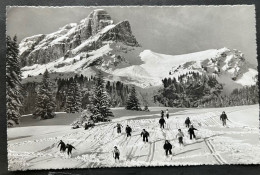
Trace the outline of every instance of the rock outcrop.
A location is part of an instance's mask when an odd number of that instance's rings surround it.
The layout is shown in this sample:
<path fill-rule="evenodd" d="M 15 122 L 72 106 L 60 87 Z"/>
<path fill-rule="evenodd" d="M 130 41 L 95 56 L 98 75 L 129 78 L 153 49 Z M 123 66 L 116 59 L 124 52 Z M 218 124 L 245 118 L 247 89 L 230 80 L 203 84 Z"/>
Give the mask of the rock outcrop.
<path fill-rule="evenodd" d="M 89 52 L 93 50 L 97 50 L 103 46 L 109 41 L 114 42 L 121 42 L 128 46 L 136 47 L 140 46 L 132 33 L 130 25 L 128 21 L 124 21 L 114 24 L 110 16 L 106 11 L 101 9 L 97 9 L 90 13 L 86 19 L 81 20 L 80 24 L 69 24 L 61 28 L 56 32 L 46 35 L 39 35 L 32 37 L 26 38 L 19 44 L 20 50 L 20 58 L 23 66 L 30 66 L 34 64 L 45 64 L 63 57 L 65 58 L 74 56 L 82 52 Z"/>
<path fill-rule="evenodd" d="M 206 59 L 202 61 L 196 62 L 198 61 L 190 61 L 185 63 L 181 65 L 175 66 L 171 71 L 172 76 L 174 73 L 181 72 L 195 71 L 204 72 L 208 74 L 214 74 L 219 76 L 222 75 L 227 75 L 227 72 L 231 78 L 235 81 L 239 76 L 247 71 L 250 66 L 248 64 L 245 60 L 244 55 L 241 51 L 235 50 L 231 50 L 227 48 L 223 48 L 221 52 L 219 52 L 219 54 L 214 57 Z"/>

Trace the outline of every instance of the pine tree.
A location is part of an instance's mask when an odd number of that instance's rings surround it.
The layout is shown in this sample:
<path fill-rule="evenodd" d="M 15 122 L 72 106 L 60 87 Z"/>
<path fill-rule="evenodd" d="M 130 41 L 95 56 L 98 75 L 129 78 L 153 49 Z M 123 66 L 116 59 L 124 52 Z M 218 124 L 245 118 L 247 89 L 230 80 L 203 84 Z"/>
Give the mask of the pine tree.
<path fill-rule="evenodd" d="M 65 111 L 68 113 L 72 113 L 79 112 L 81 111 L 81 107 L 82 101 L 80 87 L 78 83 L 77 83 L 75 79 L 70 83 L 69 87 L 66 100 L 66 107 Z"/>
<path fill-rule="evenodd" d="M 44 72 L 42 81 L 37 94 L 37 100 L 36 109 L 34 113 L 35 118 L 36 117 L 40 117 L 41 119 L 45 119 L 54 118 L 55 115 L 54 112 L 56 105 L 53 96 L 51 86 L 52 85 L 50 79 L 49 73 L 47 69 L 46 70 L 45 72 Z"/>
<path fill-rule="evenodd" d="M 110 121 L 110 117 L 113 117 L 113 114 L 110 109 L 110 100 L 108 95 L 105 89 L 104 84 L 104 80 L 101 71 L 99 71 L 98 75 L 95 79 L 95 83 L 92 89 L 92 93 L 90 97 L 90 100 L 91 104 L 89 108 L 89 109 L 93 114 L 93 118 L 94 122 L 103 121 Z"/>
<path fill-rule="evenodd" d="M 6 104 L 7 112 L 6 110 L 7 116 L 7 120 L 8 127 L 10 127 L 20 123 L 20 119 L 21 115 L 20 113 L 20 109 L 22 106 L 22 98 L 23 100 L 21 93 L 21 77 L 20 64 L 18 60 L 18 56 L 19 52 L 18 47 L 16 35 L 12 40 L 10 36 L 7 36 L 6 39 Z"/>
<path fill-rule="evenodd" d="M 75 110 L 76 112 L 80 112 L 82 109 L 81 105 L 82 107 L 82 91 L 81 91 L 79 83 L 75 82 L 75 91 L 74 95 L 75 103 Z"/>
<path fill-rule="evenodd" d="M 140 110 L 140 106 L 139 101 L 136 95 L 136 91 L 134 86 L 132 86 L 132 88 L 130 92 L 129 96 L 126 103 L 126 109 L 129 110 Z"/>
<path fill-rule="evenodd" d="M 65 112 L 70 113 L 75 113 L 75 106 L 74 95 L 75 87 L 73 82 L 70 83 L 68 91 L 66 97 L 66 105 Z"/>

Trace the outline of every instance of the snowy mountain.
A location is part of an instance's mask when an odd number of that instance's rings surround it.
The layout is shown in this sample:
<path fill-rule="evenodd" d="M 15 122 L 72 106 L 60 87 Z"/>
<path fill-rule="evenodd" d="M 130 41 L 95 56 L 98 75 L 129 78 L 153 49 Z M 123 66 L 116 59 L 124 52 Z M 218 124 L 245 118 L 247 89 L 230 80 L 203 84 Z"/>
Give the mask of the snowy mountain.
<path fill-rule="evenodd" d="M 58 72 L 67 74 L 72 73 L 82 74 L 86 76 L 95 75 L 98 70 L 102 70 L 107 80 L 115 81 L 119 80 L 128 84 L 133 84 L 143 88 L 162 85 L 161 80 L 166 77 L 177 77 L 182 74 L 193 71 L 196 72 L 216 75 L 220 82 L 232 89 L 236 87 L 255 84 L 256 80 L 257 71 L 250 66 L 245 59 L 243 54 L 239 51 L 225 48 L 208 50 L 189 54 L 172 56 L 156 53 L 149 50 L 144 50 L 133 35 L 128 21 L 123 21 L 115 24 L 109 14 L 101 8 L 90 13 L 87 18 L 82 20 L 79 24 L 72 23 L 61 28 L 56 32 L 46 35 L 38 35 L 26 38 L 19 44 L 21 62 L 23 67 L 22 72 L 23 78 L 30 76 L 36 76 L 43 73 L 47 69 L 51 72 Z"/>

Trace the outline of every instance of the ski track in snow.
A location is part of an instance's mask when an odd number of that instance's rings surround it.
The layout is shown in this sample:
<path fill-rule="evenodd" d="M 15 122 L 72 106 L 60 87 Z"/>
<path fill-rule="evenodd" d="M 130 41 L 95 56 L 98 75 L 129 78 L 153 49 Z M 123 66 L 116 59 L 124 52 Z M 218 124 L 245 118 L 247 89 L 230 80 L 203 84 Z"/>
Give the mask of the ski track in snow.
<path fill-rule="evenodd" d="M 147 119 L 133 120 L 129 119 L 123 120 L 115 120 L 124 126 L 121 134 L 118 134 L 115 127 L 116 123 L 114 122 L 98 125 L 88 130 L 79 129 L 75 130 L 70 130 L 65 133 L 55 137 L 49 137 L 41 139 L 27 140 L 19 142 L 19 139 L 8 143 L 8 147 L 9 169 L 16 170 L 35 169 L 39 168 L 39 164 L 47 164 L 45 168 L 53 168 L 53 163 L 66 161 L 66 166 L 58 163 L 54 168 L 85 168 L 89 167 L 93 168 L 97 167 L 130 166 L 168 165 L 178 165 L 215 164 L 228 164 L 234 162 L 226 160 L 226 156 L 221 156 L 230 152 L 224 150 L 225 146 L 233 147 L 230 145 L 224 145 L 220 148 L 215 146 L 213 143 L 217 142 L 219 138 L 226 136 L 226 133 L 235 135 L 248 134 L 258 134 L 258 129 L 254 127 L 248 126 L 229 119 L 228 128 L 223 127 L 219 119 L 220 109 L 207 110 L 201 109 L 201 113 L 193 113 L 189 110 L 178 112 L 166 119 L 166 129 L 159 129 L 158 118 L 154 119 Z M 66 143 L 72 144 L 77 150 L 73 150 L 72 158 L 67 157 L 66 153 L 60 153 L 57 147 L 58 143 L 61 139 Z M 193 126 L 198 129 L 195 133 L 198 138 L 194 141 L 189 140 L 187 129 L 183 124 L 186 117 L 190 116 Z M 173 147 L 173 155 L 167 158 L 163 149 L 163 144 L 166 139 L 172 143 Z M 183 129 L 184 135 L 184 148 L 180 148 L 177 142 L 176 135 L 179 128 Z M 120 151 L 120 163 L 113 163 L 115 162 L 112 156 L 112 151 L 114 146 L 118 147 Z M 144 127 L 150 133 L 149 142 L 144 143 L 140 134 Z M 227 110 L 228 115 L 245 110 L 250 110 L 250 108 L 231 108 Z M 133 128 L 132 137 L 126 137 L 124 129 L 127 124 Z M 37 145 L 41 145 L 38 150 Z"/>

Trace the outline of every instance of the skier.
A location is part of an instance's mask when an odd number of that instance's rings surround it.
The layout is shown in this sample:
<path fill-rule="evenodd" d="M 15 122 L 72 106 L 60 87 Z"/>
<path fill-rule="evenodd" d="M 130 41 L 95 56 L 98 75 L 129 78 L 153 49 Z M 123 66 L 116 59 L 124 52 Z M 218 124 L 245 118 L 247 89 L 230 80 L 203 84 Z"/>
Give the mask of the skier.
<path fill-rule="evenodd" d="M 131 128 L 129 125 L 127 125 L 125 130 L 126 130 L 127 137 L 130 136 L 131 136 L 132 129 Z"/>
<path fill-rule="evenodd" d="M 143 140 L 144 142 L 148 142 L 149 133 L 144 129 L 143 130 L 141 133 L 141 138 L 143 135 Z"/>
<path fill-rule="evenodd" d="M 66 146 L 64 142 L 61 140 L 60 141 L 57 147 L 61 146 L 60 147 L 60 152 L 64 152 L 66 150 Z"/>
<path fill-rule="evenodd" d="M 165 111 L 161 110 L 161 117 L 164 117 L 164 112 Z"/>
<path fill-rule="evenodd" d="M 163 117 L 161 117 L 160 121 L 159 119 L 160 128 L 164 128 L 164 124 L 166 124 L 166 123 Z"/>
<path fill-rule="evenodd" d="M 190 139 L 191 141 L 193 136 L 196 140 L 196 137 L 194 131 L 194 130 L 198 130 L 192 126 L 194 125 L 191 125 L 188 131 L 190 135 Z"/>
<path fill-rule="evenodd" d="M 76 148 L 70 144 L 67 144 L 66 147 L 68 149 L 67 152 L 68 156 L 71 156 L 72 154 L 72 149 L 75 149 L 76 151 Z"/>
<path fill-rule="evenodd" d="M 115 147 L 114 145 L 113 156 L 115 160 L 115 163 L 117 158 L 119 162 L 120 151 L 119 153 L 119 151 L 116 145 Z"/>
<path fill-rule="evenodd" d="M 166 156 L 168 156 L 168 151 L 171 156 L 172 154 L 171 148 L 172 150 L 172 146 L 167 139 L 166 141 L 165 139 L 165 143 L 163 147 L 166 153 Z"/>
<path fill-rule="evenodd" d="M 183 141 L 184 133 L 180 130 L 182 129 L 178 129 L 178 132 L 176 136 L 178 139 L 180 147 L 181 145 L 184 146 Z"/>
<path fill-rule="evenodd" d="M 121 127 L 123 127 L 120 123 L 116 123 L 118 124 L 113 128 L 117 127 L 117 133 L 121 133 Z"/>
<path fill-rule="evenodd" d="M 189 118 L 188 116 L 185 121 L 185 124 L 188 129 L 191 123 L 190 119 Z"/>
<path fill-rule="evenodd" d="M 167 108 L 166 110 L 166 114 L 167 120 L 169 117 L 169 112 Z"/>
<path fill-rule="evenodd" d="M 225 111 L 223 111 L 220 117 L 221 122 L 222 120 L 223 126 L 226 126 L 226 120 L 228 120 L 227 115 L 226 116 Z"/>

